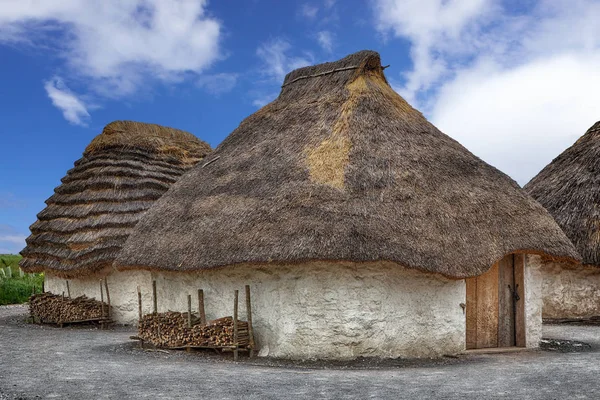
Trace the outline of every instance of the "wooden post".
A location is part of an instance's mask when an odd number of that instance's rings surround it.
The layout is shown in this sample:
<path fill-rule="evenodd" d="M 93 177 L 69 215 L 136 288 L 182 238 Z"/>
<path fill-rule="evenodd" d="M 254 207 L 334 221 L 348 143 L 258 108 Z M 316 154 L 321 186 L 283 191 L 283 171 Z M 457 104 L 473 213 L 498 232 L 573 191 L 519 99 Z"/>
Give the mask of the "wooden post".
<path fill-rule="evenodd" d="M 106 293 L 108 309 L 107 315 L 108 313 L 108 318 L 112 317 L 111 316 L 111 304 L 109 290 L 107 282 L 107 278 L 105 276 L 104 282 Z"/>
<path fill-rule="evenodd" d="M 206 319 L 204 301 L 203 289 L 198 289 L 198 299 L 199 315 L 201 326 L 206 326 Z"/>
<path fill-rule="evenodd" d="M 142 317 L 142 298 L 141 291 L 139 286 L 137 286 L 138 300 L 138 308 L 139 316 L 138 323 L 141 321 Z"/>
<path fill-rule="evenodd" d="M 156 284 L 156 280 L 153 280 L 152 286 L 153 290 L 153 313 L 156 314 L 157 314 L 157 295 Z"/>
<path fill-rule="evenodd" d="M 104 295 L 102 283 L 102 280 L 100 280 L 100 286 L 101 304 L 101 315 L 103 319 L 105 315 L 104 308 Z"/>
<path fill-rule="evenodd" d="M 251 359 L 254 355 L 254 346 L 255 346 L 253 333 L 252 318 L 251 304 L 250 291 L 250 285 L 245 285 L 246 302 L 247 320 L 248 325 L 249 345 L 250 350 L 249 352 L 249 356 Z"/>
<path fill-rule="evenodd" d="M 233 323 L 234 335 L 233 339 L 234 343 L 233 342 L 234 348 L 234 361 L 238 361 L 238 320 L 237 322 L 238 316 L 238 290 L 235 290 L 234 295 L 234 304 Z"/>
<path fill-rule="evenodd" d="M 192 301 L 191 300 L 191 295 L 188 295 L 188 328 L 191 328 L 192 326 L 192 320 L 191 305 Z"/>
<path fill-rule="evenodd" d="M 71 298 L 70 289 L 69 282 L 70 281 L 66 280 L 66 284 L 68 296 L 68 298 Z"/>

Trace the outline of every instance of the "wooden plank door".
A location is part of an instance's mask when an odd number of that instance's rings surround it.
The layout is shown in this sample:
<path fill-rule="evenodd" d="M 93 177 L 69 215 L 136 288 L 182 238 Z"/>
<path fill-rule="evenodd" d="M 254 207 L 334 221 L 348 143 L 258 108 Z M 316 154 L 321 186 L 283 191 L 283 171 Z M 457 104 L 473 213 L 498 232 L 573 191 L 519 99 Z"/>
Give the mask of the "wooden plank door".
<path fill-rule="evenodd" d="M 515 334 L 515 311 L 513 294 L 515 277 L 514 272 L 514 255 L 509 255 L 498 262 L 499 275 L 498 282 L 499 319 L 498 332 L 498 347 L 506 347 L 515 346 L 516 335 Z"/>
<path fill-rule="evenodd" d="M 507 256 L 493 266 L 485 273 L 479 276 L 466 279 L 466 349 L 518 346 L 524 346 L 524 302 L 521 295 L 521 300 L 515 303 L 513 292 L 517 282 L 518 293 L 523 293 L 523 273 L 522 256 L 512 254 Z"/>
<path fill-rule="evenodd" d="M 477 297 L 477 341 L 476 339 L 477 348 L 489 348 L 498 346 L 498 324 L 499 318 L 498 314 L 499 310 L 498 293 L 498 264 L 495 264 L 490 270 L 477 278 L 477 289 L 476 293 Z"/>
<path fill-rule="evenodd" d="M 477 277 L 466 278 L 466 349 L 473 349 L 477 348 Z"/>

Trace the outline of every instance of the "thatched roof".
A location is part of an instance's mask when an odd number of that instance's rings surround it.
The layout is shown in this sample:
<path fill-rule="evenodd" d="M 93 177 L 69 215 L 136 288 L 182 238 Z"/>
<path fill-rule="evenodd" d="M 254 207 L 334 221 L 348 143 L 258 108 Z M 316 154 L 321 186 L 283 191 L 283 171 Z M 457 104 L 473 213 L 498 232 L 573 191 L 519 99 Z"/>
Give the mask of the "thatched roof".
<path fill-rule="evenodd" d="M 594 124 L 582 137 L 549 164 L 523 188 L 548 210 L 575 246 L 582 258 L 584 264 L 600 266 L 600 121 Z"/>
<path fill-rule="evenodd" d="M 299 69 L 288 74 L 278 98 L 244 120 L 203 163 L 196 166 L 153 206 L 136 227 L 116 261 L 117 269 L 142 268 L 186 271 L 245 263 L 297 263 L 310 260 L 393 261 L 403 265 L 452 277 L 480 275 L 509 252 L 529 252 L 570 259 L 577 258 L 575 249 L 547 212 L 506 175 L 476 157 L 458 143 L 438 130 L 394 91 L 387 82 L 377 52 L 362 51 L 335 62 Z"/>
<path fill-rule="evenodd" d="M 51 271 L 66 277 L 95 272 L 111 266 L 118 252 L 135 225 L 148 208 L 186 171 L 211 151 L 210 147 L 190 133 L 157 125 L 128 121 L 117 121 L 109 124 L 89 145 L 81 158 L 62 180 L 62 184 L 55 189 L 55 194 L 46 201 L 47 206 L 38 215 L 38 220 L 32 225 L 26 248 L 22 252 L 21 267 L 27 272 Z"/>

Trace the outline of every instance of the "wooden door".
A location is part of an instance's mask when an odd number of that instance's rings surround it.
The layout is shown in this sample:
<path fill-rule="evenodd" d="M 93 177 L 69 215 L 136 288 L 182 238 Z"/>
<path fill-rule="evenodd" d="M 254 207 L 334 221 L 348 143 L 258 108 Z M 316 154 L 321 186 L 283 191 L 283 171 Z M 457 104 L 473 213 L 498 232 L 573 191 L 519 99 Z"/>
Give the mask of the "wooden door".
<path fill-rule="evenodd" d="M 485 273 L 479 276 L 466 279 L 466 349 L 518 346 L 525 346 L 523 279 L 523 256 L 510 254 L 494 265 Z M 516 289 L 517 296 L 514 295 Z"/>

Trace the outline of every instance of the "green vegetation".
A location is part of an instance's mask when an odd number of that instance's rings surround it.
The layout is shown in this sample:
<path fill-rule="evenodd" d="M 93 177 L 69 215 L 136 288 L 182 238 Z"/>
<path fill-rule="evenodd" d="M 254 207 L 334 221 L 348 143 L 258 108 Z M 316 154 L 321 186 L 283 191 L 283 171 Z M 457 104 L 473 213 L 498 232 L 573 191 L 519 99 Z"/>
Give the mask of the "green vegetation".
<path fill-rule="evenodd" d="M 19 255 L 0 255 L 0 305 L 13 304 L 18 304 L 26 302 L 34 290 L 37 294 L 41 292 L 44 278 L 43 274 L 26 274 L 20 269 L 18 264 L 21 258 Z"/>

